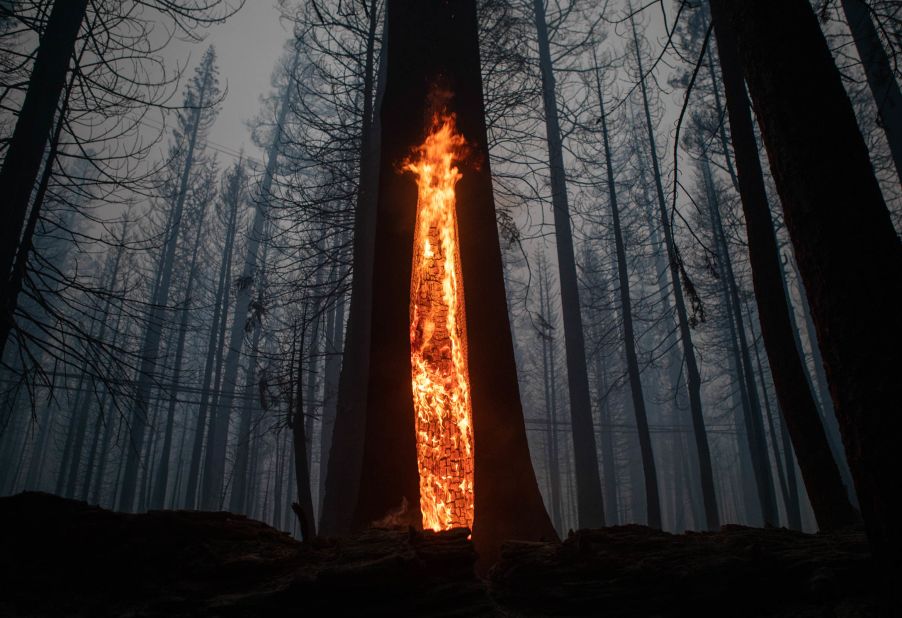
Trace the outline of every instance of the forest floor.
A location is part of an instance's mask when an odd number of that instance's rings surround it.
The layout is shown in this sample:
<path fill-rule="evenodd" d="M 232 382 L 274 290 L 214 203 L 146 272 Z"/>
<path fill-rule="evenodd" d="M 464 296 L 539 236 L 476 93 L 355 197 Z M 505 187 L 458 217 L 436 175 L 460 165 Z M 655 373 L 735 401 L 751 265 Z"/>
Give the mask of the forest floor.
<path fill-rule="evenodd" d="M 842 618 L 894 615 L 877 596 L 875 571 L 861 530 L 814 536 L 787 530 L 725 526 L 720 532 L 673 535 L 634 525 L 580 531 L 561 543 L 508 543 L 486 579 L 474 576 L 475 553 L 463 530 L 437 534 L 402 530 L 370 530 L 345 539 L 319 539 L 303 544 L 263 523 L 228 513 L 154 511 L 144 514 L 121 514 L 42 493 L 26 493 L 0 500 L 0 616 L 273 616 L 277 615 L 510 616 L 809 616 Z"/>

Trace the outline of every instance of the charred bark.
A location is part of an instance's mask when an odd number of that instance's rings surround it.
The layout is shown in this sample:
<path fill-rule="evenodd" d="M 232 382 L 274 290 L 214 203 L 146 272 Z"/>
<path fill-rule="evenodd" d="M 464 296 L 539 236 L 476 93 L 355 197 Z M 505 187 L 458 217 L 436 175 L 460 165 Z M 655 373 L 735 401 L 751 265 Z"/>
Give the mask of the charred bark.
<path fill-rule="evenodd" d="M 476 496 L 473 537 L 484 565 L 496 559 L 501 540 L 557 537 L 543 504 L 530 458 L 519 395 L 490 174 L 480 71 L 475 2 L 455 2 L 399 0 L 388 3 L 387 80 L 381 114 L 383 134 L 392 138 L 382 141 L 373 276 L 374 297 L 371 336 L 363 466 L 354 524 L 361 528 L 395 510 L 405 501 L 411 511 L 398 518 L 420 526 L 418 477 L 411 384 L 409 306 L 417 189 L 412 177 L 398 174 L 397 167 L 422 140 L 432 118 L 435 85 L 452 94 L 445 103 L 446 111 L 456 114 L 458 129 L 467 140 L 471 156 L 459 165 L 463 176 L 457 185 L 459 241 L 467 320 L 468 358 L 473 416 Z"/>
<path fill-rule="evenodd" d="M 81 25 L 87 12 L 88 0 L 56 0 L 50 12 L 45 30 L 41 38 L 26 94 L 0 172 L 0 192 L 4 197 L 4 224 L 0 233 L 0 317 L 4 324 L 1 330 L 0 351 L 4 349 L 13 318 L 11 312 L 17 290 L 10 287 L 10 276 L 22 233 L 25 226 L 29 202 L 40 170 L 46 146 L 52 130 L 57 109 L 65 84 L 67 72 Z"/>
<path fill-rule="evenodd" d="M 842 483 L 838 467 L 832 456 L 803 362 L 795 345 L 775 234 L 764 183 L 753 126 L 734 35 L 730 23 L 725 17 L 723 2 L 715 0 L 711 4 L 711 13 L 718 49 L 738 175 L 739 188 L 746 224 L 749 256 L 762 333 L 781 412 L 784 417 L 818 524 L 825 530 L 849 524 L 856 518 Z"/>
<path fill-rule="evenodd" d="M 901 395 L 899 351 L 902 341 L 902 278 L 902 251 L 879 187 L 851 106 L 812 7 L 804 0 L 787 0 L 778 4 L 745 0 L 719 0 L 723 19 L 734 29 L 739 58 L 762 134 L 810 306 L 840 428 L 872 548 L 880 556 L 898 566 L 902 539 L 898 522 L 902 516 L 894 475 L 887 472 L 900 468 L 900 451 L 896 443 L 902 429 L 902 419 L 895 408 Z"/>
<path fill-rule="evenodd" d="M 377 11 L 377 1 L 372 0 L 369 7 L 370 18 L 366 51 L 360 152 L 360 179 L 356 204 L 353 235 L 353 274 L 338 391 L 323 493 L 320 527 L 322 534 L 347 533 L 351 528 L 360 483 L 369 381 L 370 346 L 373 297 L 373 267 L 379 184 L 379 166 L 381 126 L 379 113 L 384 86 L 385 42 L 380 60 L 378 90 L 374 75 Z M 383 42 L 388 37 L 384 31 Z"/>

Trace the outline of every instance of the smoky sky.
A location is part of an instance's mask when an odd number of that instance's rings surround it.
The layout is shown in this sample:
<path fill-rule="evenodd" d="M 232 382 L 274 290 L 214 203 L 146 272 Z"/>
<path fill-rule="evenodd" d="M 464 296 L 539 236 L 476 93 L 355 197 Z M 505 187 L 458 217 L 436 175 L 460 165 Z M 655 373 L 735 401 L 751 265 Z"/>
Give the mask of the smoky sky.
<path fill-rule="evenodd" d="M 201 42 L 176 40 L 165 51 L 165 58 L 172 64 L 187 65 L 186 77 L 192 73 L 207 46 L 214 45 L 217 51 L 221 85 L 228 93 L 215 123 L 209 133 L 209 147 L 214 149 L 223 165 L 230 163 L 244 147 L 245 155 L 259 160 L 261 153 L 252 143 L 247 124 L 260 109 L 260 97 L 271 90 L 270 77 L 285 43 L 291 35 L 290 25 L 282 23 L 274 0 L 247 0 L 241 10 L 224 23 L 213 26 L 207 30 Z"/>

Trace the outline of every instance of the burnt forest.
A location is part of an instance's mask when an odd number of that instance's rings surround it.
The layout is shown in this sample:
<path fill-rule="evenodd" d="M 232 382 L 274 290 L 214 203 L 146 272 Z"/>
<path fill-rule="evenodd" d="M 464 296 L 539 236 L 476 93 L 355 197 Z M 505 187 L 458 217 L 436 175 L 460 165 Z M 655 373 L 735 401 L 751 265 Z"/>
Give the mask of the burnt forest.
<path fill-rule="evenodd" d="M 312 616 L 600 616 L 616 618 L 885 618 L 902 612 L 902 2 L 881 0 L 0 0 L 0 616 L 98 618 Z"/>

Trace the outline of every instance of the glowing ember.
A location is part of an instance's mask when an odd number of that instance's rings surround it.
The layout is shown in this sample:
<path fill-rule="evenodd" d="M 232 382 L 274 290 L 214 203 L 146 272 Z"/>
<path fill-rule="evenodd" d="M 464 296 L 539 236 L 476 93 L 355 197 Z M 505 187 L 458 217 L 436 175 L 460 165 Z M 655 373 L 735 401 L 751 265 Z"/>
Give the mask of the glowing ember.
<path fill-rule="evenodd" d="M 420 480 L 420 502 L 424 529 L 443 530 L 455 527 L 473 527 L 473 456 L 472 417 L 467 359 L 466 324 L 455 205 L 455 185 L 462 176 L 454 164 L 462 155 L 466 140 L 455 131 L 454 116 L 437 117 L 430 133 L 403 168 L 417 176 L 418 194 L 411 287 L 410 329 L 413 402 L 416 415 L 417 451 Z"/>

